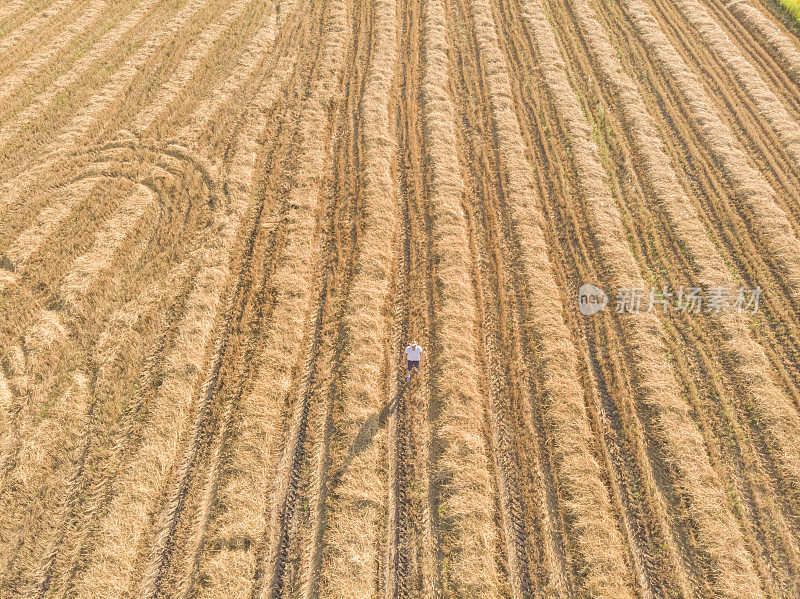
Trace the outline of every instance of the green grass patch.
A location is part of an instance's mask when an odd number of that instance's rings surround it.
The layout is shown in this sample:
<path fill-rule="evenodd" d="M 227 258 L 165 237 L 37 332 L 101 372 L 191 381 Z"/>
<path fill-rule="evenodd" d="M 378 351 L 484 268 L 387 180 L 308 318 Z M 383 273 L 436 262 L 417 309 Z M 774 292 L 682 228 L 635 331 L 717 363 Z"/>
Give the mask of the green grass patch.
<path fill-rule="evenodd" d="M 783 9 L 787 14 L 787 15 L 800 22 L 800 0 L 777 0 L 778 3 Z"/>
<path fill-rule="evenodd" d="M 800 36 L 800 0 L 762 0 L 765 7 L 787 26 L 794 34 Z"/>

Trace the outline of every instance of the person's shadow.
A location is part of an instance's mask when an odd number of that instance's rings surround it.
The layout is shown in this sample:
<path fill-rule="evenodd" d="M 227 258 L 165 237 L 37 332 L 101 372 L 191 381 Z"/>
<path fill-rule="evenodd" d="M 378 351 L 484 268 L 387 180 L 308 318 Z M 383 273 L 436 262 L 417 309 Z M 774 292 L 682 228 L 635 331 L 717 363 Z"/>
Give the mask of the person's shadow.
<path fill-rule="evenodd" d="M 347 456 L 342 465 L 334 474 L 333 479 L 338 481 L 343 475 L 354 459 L 366 450 L 376 434 L 385 426 L 389 416 L 396 407 L 398 399 L 404 392 L 408 383 L 402 380 L 399 384 L 395 394 L 380 411 L 370 416 L 363 424 L 352 444 Z"/>

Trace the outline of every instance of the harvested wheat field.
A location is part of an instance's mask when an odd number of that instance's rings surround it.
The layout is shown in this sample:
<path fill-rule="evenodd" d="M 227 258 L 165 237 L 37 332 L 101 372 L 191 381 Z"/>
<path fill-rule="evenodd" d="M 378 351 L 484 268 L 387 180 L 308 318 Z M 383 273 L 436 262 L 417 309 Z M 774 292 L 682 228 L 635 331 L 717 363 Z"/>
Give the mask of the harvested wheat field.
<path fill-rule="evenodd" d="M 0 0 L 0 598 L 141 599 L 509 598 L 800 598 L 800 37 L 773 0 Z M 407 383 L 403 349 L 414 339 L 423 349 L 421 369 Z"/>

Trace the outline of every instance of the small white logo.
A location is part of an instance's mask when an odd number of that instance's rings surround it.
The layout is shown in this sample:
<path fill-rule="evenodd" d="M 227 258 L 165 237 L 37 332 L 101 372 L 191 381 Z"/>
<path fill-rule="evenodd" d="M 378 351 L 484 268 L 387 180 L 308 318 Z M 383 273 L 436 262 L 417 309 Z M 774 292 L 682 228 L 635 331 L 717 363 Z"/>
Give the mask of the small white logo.
<path fill-rule="evenodd" d="M 608 303 L 608 296 L 603 290 L 591 284 L 583 284 L 578 291 L 578 302 L 581 315 L 589 316 L 604 310 Z"/>

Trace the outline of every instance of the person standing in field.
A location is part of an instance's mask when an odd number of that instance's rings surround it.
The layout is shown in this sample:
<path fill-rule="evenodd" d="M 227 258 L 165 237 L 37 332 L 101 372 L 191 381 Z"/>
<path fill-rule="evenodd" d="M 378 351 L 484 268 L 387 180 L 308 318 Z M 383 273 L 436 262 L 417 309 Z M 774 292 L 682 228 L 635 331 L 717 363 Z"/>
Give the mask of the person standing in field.
<path fill-rule="evenodd" d="M 405 348 L 404 359 L 407 371 L 406 382 L 410 381 L 411 376 L 414 371 L 419 374 L 421 374 L 420 367 L 422 351 L 421 347 L 417 345 L 416 341 L 412 341 L 410 345 Z"/>

